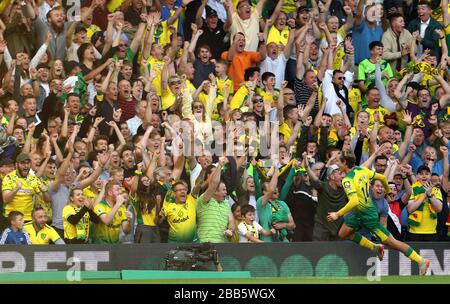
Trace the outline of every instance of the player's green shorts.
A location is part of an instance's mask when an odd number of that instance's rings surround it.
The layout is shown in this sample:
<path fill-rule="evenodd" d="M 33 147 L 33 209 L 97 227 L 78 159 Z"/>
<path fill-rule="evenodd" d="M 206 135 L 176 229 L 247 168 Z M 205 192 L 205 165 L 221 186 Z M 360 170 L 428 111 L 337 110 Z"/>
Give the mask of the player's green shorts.
<path fill-rule="evenodd" d="M 346 215 L 344 218 L 344 223 L 349 227 L 357 231 L 364 227 L 373 235 L 376 235 L 383 243 L 390 236 L 390 232 L 380 223 L 378 214 L 375 205 L 373 205 L 362 212 L 358 210 L 354 210 Z"/>

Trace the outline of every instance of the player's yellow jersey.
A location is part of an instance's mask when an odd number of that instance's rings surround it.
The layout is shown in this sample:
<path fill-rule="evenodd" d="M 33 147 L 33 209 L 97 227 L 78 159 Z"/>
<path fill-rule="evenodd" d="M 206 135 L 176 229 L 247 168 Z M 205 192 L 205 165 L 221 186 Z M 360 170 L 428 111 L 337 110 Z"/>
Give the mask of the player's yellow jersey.
<path fill-rule="evenodd" d="M 374 177 L 376 173 L 364 167 L 357 166 L 347 173 L 347 175 L 343 178 L 342 183 L 345 192 L 348 197 L 355 195 L 357 195 L 358 201 L 356 208 L 357 211 L 363 212 L 371 206 L 372 202 L 369 193 L 370 182 Z"/>
<path fill-rule="evenodd" d="M 29 222 L 24 225 L 24 231 L 28 234 L 33 245 L 43 245 L 52 243 L 56 243 L 60 238 L 59 234 L 51 227 L 47 225 L 46 224 L 42 230 L 36 231 L 36 230 L 32 222 Z"/>
<path fill-rule="evenodd" d="M 162 209 L 167 219 L 167 221 L 170 227 L 168 236 L 169 242 L 192 242 L 195 240 L 197 227 L 196 226 L 196 199 L 190 194 L 188 195 L 184 204 L 177 204 L 174 200 L 172 191 L 168 191 L 165 198 Z"/>

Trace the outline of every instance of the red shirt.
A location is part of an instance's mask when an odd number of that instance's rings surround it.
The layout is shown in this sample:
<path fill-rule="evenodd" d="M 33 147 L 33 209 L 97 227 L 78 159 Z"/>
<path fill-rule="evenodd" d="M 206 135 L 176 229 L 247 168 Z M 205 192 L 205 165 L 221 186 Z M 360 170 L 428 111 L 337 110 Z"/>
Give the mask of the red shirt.
<path fill-rule="evenodd" d="M 128 101 L 119 97 L 118 99 L 118 103 L 121 110 L 122 110 L 121 121 L 125 121 L 135 116 L 136 113 L 135 106 L 137 102 L 133 97 L 133 99 Z"/>
<path fill-rule="evenodd" d="M 389 202 L 389 207 L 392 212 L 393 213 L 397 216 L 401 224 L 401 212 L 402 214 L 401 202 L 398 200 L 395 201 L 390 203 Z"/>

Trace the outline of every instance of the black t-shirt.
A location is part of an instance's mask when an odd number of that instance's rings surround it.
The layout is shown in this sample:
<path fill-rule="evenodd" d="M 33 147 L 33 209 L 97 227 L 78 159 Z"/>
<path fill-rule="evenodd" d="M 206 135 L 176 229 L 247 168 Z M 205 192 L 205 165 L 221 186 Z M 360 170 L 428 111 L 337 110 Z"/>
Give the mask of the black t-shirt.
<path fill-rule="evenodd" d="M 222 21 L 218 20 L 217 26 L 215 30 L 210 30 L 204 21 L 202 28 L 204 32 L 199 38 L 197 44 L 197 50 L 203 45 L 207 45 L 210 47 L 212 56 L 215 59 L 220 59 L 220 55 L 229 48 L 229 43 L 224 43 L 224 39 L 227 33 L 223 29 L 224 24 Z"/>
<path fill-rule="evenodd" d="M 194 62 L 194 67 L 195 71 L 194 78 L 192 82 L 197 89 L 202 83 L 204 81 L 209 79 L 208 77 L 210 73 L 214 74 L 215 70 L 215 65 L 211 63 L 205 64 L 202 63 L 201 60 L 197 59 Z"/>
<path fill-rule="evenodd" d="M 140 14 L 141 13 L 137 11 L 130 6 L 126 11 L 124 15 L 124 17 L 125 21 L 129 22 L 132 26 L 138 26 L 141 21 Z"/>

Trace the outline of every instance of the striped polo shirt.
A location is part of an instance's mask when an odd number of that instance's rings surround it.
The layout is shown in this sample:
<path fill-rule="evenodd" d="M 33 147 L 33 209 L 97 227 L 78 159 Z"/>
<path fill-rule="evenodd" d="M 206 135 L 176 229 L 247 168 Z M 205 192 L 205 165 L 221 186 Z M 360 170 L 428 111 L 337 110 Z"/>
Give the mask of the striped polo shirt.
<path fill-rule="evenodd" d="M 305 105 L 309 102 L 308 101 L 312 94 L 312 89 L 309 88 L 305 83 L 303 79 L 300 79 L 296 78 L 294 85 L 294 89 L 296 104 L 299 105 Z M 310 113 L 310 115 L 314 118 L 318 112 L 319 110 L 319 106 L 318 97 L 316 97 L 316 101 Z"/>
<path fill-rule="evenodd" d="M 203 199 L 203 194 L 197 200 L 197 231 L 200 242 L 207 242 L 218 243 L 229 242 L 223 232 L 228 228 L 228 220 L 231 209 L 226 199 L 225 201 L 219 202 L 212 197 L 207 203 Z"/>

